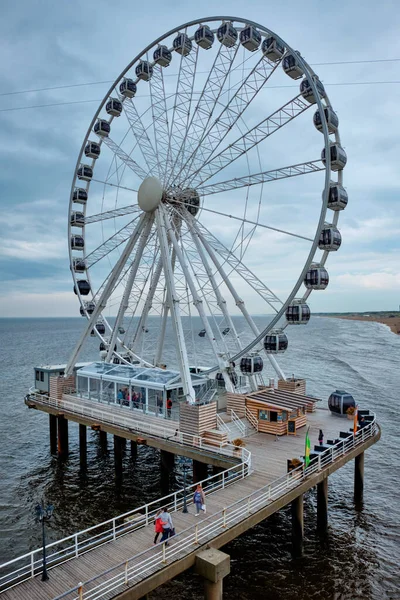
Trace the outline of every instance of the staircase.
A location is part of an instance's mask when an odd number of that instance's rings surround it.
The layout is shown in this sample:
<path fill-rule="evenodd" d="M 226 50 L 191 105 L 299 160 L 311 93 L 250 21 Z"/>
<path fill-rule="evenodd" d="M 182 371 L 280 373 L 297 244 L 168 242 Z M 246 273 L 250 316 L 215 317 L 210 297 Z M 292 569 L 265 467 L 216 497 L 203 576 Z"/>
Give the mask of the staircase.
<path fill-rule="evenodd" d="M 231 421 L 224 421 L 221 416 L 217 414 L 217 426 L 220 430 L 225 432 L 230 442 L 237 438 L 242 438 L 247 437 L 257 432 L 253 424 L 245 417 L 239 418 L 234 411 L 231 411 Z"/>

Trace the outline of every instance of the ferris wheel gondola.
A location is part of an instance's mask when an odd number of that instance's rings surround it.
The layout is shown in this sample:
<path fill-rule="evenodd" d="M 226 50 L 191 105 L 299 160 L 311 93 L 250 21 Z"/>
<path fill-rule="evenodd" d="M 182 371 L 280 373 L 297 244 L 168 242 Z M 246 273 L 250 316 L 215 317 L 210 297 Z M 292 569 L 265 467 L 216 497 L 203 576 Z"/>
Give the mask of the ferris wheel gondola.
<path fill-rule="evenodd" d="M 312 291 L 325 289 L 330 279 L 325 265 L 329 253 L 340 248 L 339 216 L 349 200 L 342 181 L 347 158 L 339 137 L 338 122 L 322 82 L 303 57 L 274 32 L 257 23 L 245 19 L 212 17 L 183 24 L 156 39 L 134 58 L 108 90 L 89 127 L 79 155 L 71 190 L 69 213 L 70 261 L 75 290 L 88 321 L 83 338 L 92 332 L 102 340 L 104 361 L 117 363 L 136 362 L 151 367 L 172 362 L 180 369 L 184 394 L 191 403 L 195 399 L 189 364 L 198 367 L 198 348 L 207 346 L 212 362 L 208 370 L 232 392 L 245 376 L 254 386 L 254 377 L 270 368 L 281 378 L 285 376 L 275 357 L 288 347 L 285 326 L 308 323 L 311 315 L 307 299 Z M 273 107 L 272 81 L 285 85 L 286 76 L 301 80 L 300 93 L 284 90 Z M 83 343 L 82 339 L 72 354 L 66 370 L 72 369 Z M 283 140 L 278 152 L 271 152 L 270 137 Z M 285 165 L 273 163 L 273 156 L 294 156 Z M 269 88 L 268 113 L 258 98 Z M 275 256 L 287 261 L 287 268 L 274 268 Z M 251 312 L 273 315 L 268 319 L 252 318 Z M 163 71 L 172 63 L 176 66 L 166 79 Z M 270 198 L 277 197 L 275 222 Z M 292 197 L 310 199 L 297 203 L 293 210 Z M 267 186 L 274 187 L 274 195 L 266 194 Z M 239 312 L 240 322 L 231 313 Z"/>

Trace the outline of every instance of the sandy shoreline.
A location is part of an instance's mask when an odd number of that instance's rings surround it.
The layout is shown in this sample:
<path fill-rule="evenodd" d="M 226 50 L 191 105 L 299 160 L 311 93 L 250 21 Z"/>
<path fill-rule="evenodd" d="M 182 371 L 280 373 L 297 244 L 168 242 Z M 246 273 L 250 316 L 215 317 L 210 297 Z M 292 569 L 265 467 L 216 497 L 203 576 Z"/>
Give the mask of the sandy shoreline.
<path fill-rule="evenodd" d="M 385 317 L 375 316 L 353 315 L 323 315 L 329 317 L 351 320 L 369 321 L 381 323 L 386 325 L 390 328 L 393 333 L 400 335 L 400 317 Z"/>

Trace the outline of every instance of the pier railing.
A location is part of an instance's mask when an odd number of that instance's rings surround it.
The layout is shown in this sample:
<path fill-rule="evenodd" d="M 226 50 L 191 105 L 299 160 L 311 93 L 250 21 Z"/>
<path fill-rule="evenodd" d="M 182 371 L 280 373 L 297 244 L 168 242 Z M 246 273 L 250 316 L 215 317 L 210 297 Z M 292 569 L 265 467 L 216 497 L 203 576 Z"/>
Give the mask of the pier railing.
<path fill-rule="evenodd" d="M 58 596 L 53 600 L 96 600 L 107 597 L 114 593 L 119 593 L 129 585 L 135 585 L 150 575 L 158 568 L 162 568 L 192 552 L 200 545 L 207 543 L 222 533 L 227 529 L 237 524 L 287 493 L 298 486 L 312 475 L 338 460 L 377 433 L 378 427 L 375 420 L 367 426 L 359 430 L 355 435 L 351 435 L 330 448 L 320 453 L 318 457 L 314 458 L 306 469 L 301 466 L 269 484 L 231 504 L 218 512 L 210 515 L 174 536 L 172 544 L 167 547 L 165 542 L 135 555 L 116 566 L 102 573 L 83 583 L 79 583 L 73 588 Z"/>
<path fill-rule="evenodd" d="M 165 439 L 178 444 L 212 452 L 244 461 L 246 460 L 246 456 L 239 453 L 236 447 L 231 444 L 221 443 L 216 442 L 211 445 L 204 441 L 202 437 L 182 432 L 176 427 L 171 427 L 167 420 L 165 425 L 157 424 L 144 420 L 132 418 L 129 413 L 125 415 L 122 410 L 118 413 L 109 411 L 96 406 L 91 406 L 90 401 L 78 401 L 70 400 L 71 396 L 66 399 L 55 399 L 48 396 L 33 392 L 29 395 L 34 398 L 36 402 L 59 409 L 63 409 L 68 411 L 73 414 L 93 418 L 97 422 L 120 427 L 132 432 L 149 435 L 153 437 Z"/>
<path fill-rule="evenodd" d="M 172 513 L 183 508 L 184 496 L 190 497 L 200 482 L 205 493 L 209 494 L 229 486 L 233 483 L 246 477 L 250 474 L 251 466 L 251 453 L 242 447 L 241 454 L 243 462 L 217 474 L 195 483 L 186 486 L 168 495 L 150 502 L 118 516 L 59 540 L 46 545 L 47 567 L 49 568 L 80 556 L 98 546 L 112 541 L 135 530 L 146 526 L 152 523 L 156 514 L 160 507 L 167 507 Z M 39 574 L 42 570 L 42 548 L 38 548 L 17 558 L 0 565 L 0 592 L 14 585 Z"/>
<path fill-rule="evenodd" d="M 94 600 L 103 598 L 113 592 L 120 592 L 123 586 L 137 583 L 146 577 L 157 568 L 161 568 L 195 550 L 197 546 L 207 542 L 225 530 L 286 494 L 313 475 L 341 458 L 377 434 L 378 426 L 375 419 L 371 423 L 318 454 L 307 467 L 301 466 L 297 468 L 219 511 L 204 518 L 175 536 L 173 545 L 166 547 L 165 543 L 161 546 L 152 547 L 147 550 L 129 558 L 125 561 L 87 581 L 83 584 L 79 583 L 56 599 L 65 598 L 69 600 Z M 115 540 L 119 536 L 127 534 L 150 523 L 159 507 L 167 505 L 172 510 L 178 510 L 183 504 L 184 489 L 160 499 L 47 546 L 49 568 L 67 560 L 77 557 L 99 545 Z M 10 587 L 26 579 L 34 577 L 42 571 L 41 549 L 37 549 L 0 566 L 0 590 Z M 221 489 L 248 475 L 250 471 L 250 453 L 244 450 L 247 454 L 246 461 L 201 482 L 207 494 Z M 188 491 L 192 492 L 194 485 L 186 487 Z"/>

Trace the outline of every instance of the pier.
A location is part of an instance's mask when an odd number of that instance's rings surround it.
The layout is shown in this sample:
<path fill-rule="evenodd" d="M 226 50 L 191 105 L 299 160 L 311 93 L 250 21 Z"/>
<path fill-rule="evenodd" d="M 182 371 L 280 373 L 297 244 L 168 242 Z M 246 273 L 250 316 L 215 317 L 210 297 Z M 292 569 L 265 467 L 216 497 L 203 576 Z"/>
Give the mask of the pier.
<path fill-rule="evenodd" d="M 171 455 L 185 456 L 199 463 L 214 465 L 218 472 L 202 482 L 207 498 L 207 513 L 196 518 L 191 500 L 194 486 L 188 486 L 189 514 L 182 513 L 184 490 L 180 490 L 93 527 L 48 545 L 47 558 L 50 580 L 43 583 L 40 579 L 42 568 L 41 548 L 0 566 L 0 584 L 4 600 L 63 598 L 70 600 L 109 598 L 139 599 L 193 565 L 203 577 L 212 572 L 205 586 L 205 599 L 222 598 L 222 574 L 229 572 L 229 561 L 223 553 L 213 555 L 207 568 L 207 553 L 203 554 L 208 548 L 219 549 L 288 504 L 292 506 L 293 555 L 301 555 L 303 544 L 303 496 L 310 488 L 317 486 L 317 527 L 322 531 L 326 529 L 328 518 L 328 504 L 327 493 L 329 476 L 350 461 L 354 460 L 355 501 L 362 496 L 364 452 L 380 439 L 380 429 L 373 414 L 363 411 L 369 423 L 354 434 L 347 419 L 336 418 L 326 409 L 318 408 L 307 416 L 312 443 L 311 462 L 306 468 L 303 464 L 288 472 L 288 460 L 304 454 L 306 428 L 299 429 L 296 435 L 278 437 L 257 432 L 247 420 L 244 448 L 238 449 L 230 443 L 218 445 L 208 444 L 203 437 L 176 432 L 176 422 L 145 415 L 139 420 L 125 410 L 94 406 L 83 399 L 66 395 L 60 401 L 38 395 L 27 400 L 28 405 L 50 413 L 50 432 L 54 431 L 53 417 L 97 429 L 105 434 L 138 443 L 145 443 Z M 169 544 L 153 545 L 153 517 L 160 506 L 169 506 L 176 531 Z M 321 448 L 317 444 L 318 429 L 323 429 L 327 441 Z"/>

